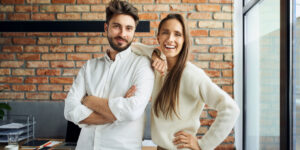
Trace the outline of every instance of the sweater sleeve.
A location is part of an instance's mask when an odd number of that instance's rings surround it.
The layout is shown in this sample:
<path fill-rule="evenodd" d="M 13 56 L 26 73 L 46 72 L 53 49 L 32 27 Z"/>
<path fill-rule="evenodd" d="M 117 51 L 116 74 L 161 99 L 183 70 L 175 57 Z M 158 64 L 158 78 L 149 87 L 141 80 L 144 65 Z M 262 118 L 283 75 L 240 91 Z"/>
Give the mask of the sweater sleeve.
<path fill-rule="evenodd" d="M 135 55 L 140 55 L 148 57 L 150 60 L 152 56 L 152 54 L 153 52 L 155 47 L 147 45 L 140 43 L 132 43 L 131 49 L 133 53 L 137 54 Z"/>
<path fill-rule="evenodd" d="M 204 102 L 205 103 L 210 107 L 214 108 L 217 112 L 217 117 L 216 117 L 214 122 L 206 133 L 202 138 L 198 140 L 198 143 L 202 150 L 211 150 L 218 146 L 229 134 L 231 131 L 239 115 L 240 110 L 239 109 L 235 101 L 224 91 L 211 81 L 209 77 L 203 72 L 204 73 L 202 73 L 204 77 L 199 86 L 200 95 Z"/>

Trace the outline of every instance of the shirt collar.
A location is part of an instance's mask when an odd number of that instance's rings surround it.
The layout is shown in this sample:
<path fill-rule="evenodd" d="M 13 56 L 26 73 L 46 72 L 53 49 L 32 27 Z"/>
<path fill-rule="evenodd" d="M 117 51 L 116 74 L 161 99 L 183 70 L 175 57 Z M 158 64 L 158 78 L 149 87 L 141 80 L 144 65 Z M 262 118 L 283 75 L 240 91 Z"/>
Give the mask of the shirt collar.
<path fill-rule="evenodd" d="M 130 54 L 131 52 L 131 46 L 129 47 L 125 50 L 122 51 L 118 53 L 117 54 L 115 58 L 115 62 L 116 61 L 120 59 L 124 58 Z M 110 61 L 114 61 L 112 60 L 111 59 L 108 54 L 109 50 L 107 50 L 104 57 L 105 57 L 106 60 Z"/>

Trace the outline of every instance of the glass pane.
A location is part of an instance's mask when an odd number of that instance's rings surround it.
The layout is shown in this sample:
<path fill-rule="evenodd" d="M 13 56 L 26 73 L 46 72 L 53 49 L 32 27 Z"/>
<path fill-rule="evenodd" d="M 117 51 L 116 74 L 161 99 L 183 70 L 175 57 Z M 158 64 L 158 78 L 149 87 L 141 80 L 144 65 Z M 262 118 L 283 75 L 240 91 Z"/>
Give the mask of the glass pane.
<path fill-rule="evenodd" d="M 279 81 L 280 57 L 280 21 L 279 0 L 265 0 L 260 2 L 247 13 L 245 17 L 245 76 L 246 104 L 245 106 L 247 111 L 246 116 L 246 150 L 260 150 L 270 149 L 274 150 L 279 149 L 280 119 L 280 111 L 279 107 L 280 101 L 279 97 L 280 91 Z"/>
<path fill-rule="evenodd" d="M 294 30 L 294 35 L 293 44 L 294 42 L 293 49 L 293 80 L 292 78 L 293 86 L 293 95 L 295 107 L 294 112 L 295 119 L 294 122 L 295 128 L 294 133 L 295 141 L 296 139 L 295 145 L 294 147 L 298 150 L 300 150 L 300 44 L 299 46 L 300 40 L 300 0 L 296 0 L 296 4 L 295 17 Z"/>

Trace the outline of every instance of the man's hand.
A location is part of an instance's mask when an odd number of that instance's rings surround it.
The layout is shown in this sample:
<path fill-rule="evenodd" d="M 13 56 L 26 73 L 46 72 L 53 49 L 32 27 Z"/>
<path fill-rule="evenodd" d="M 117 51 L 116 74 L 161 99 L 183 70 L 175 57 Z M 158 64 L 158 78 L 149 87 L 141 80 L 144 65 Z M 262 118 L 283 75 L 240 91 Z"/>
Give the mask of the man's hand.
<path fill-rule="evenodd" d="M 189 148 L 193 150 L 201 150 L 200 146 L 198 145 L 197 138 L 194 136 L 193 136 L 190 134 L 183 131 L 178 131 L 180 132 L 175 133 L 175 137 L 173 141 L 174 145 L 177 145 L 177 148 L 180 149 L 185 148 Z"/>
<path fill-rule="evenodd" d="M 136 91 L 136 87 L 134 84 L 126 93 L 124 97 L 125 98 L 129 98 L 133 96 Z"/>
<path fill-rule="evenodd" d="M 98 97 L 92 96 L 85 96 L 82 101 L 82 104 L 86 106 L 91 109 L 93 108 L 91 107 L 97 105 L 97 101 Z"/>
<path fill-rule="evenodd" d="M 160 72 L 160 73 L 162 76 L 166 74 L 165 73 L 167 69 L 167 64 L 164 60 L 160 58 L 156 52 L 154 51 L 152 54 L 152 59 L 151 57 L 152 61 L 152 67 L 159 72 Z"/>

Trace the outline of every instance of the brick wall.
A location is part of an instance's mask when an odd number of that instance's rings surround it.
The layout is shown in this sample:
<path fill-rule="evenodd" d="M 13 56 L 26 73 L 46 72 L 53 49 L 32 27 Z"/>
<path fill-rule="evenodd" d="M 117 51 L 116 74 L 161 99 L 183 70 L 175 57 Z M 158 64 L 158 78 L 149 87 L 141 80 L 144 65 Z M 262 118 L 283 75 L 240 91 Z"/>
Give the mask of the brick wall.
<path fill-rule="evenodd" d="M 23 33 L 17 32 L 11 33 L 5 32 L 0 34 L 0 86 L 8 88 L 4 92 L 0 93 L 0 100 L 39 101 L 63 101 L 80 67 L 89 59 L 103 56 L 103 52 L 109 43 L 103 33 L 63 33 L 51 32 L 35 33 L 29 32 Z M 174 12 L 181 13 L 188 21 L 193 43 L 193 47 L 190 60 L 199 67 L 203 68 L 216 84 L 233 96 L 233 65 L 232 26 L 233 0 L 128 0 L 132 3 L 139 9 L 139 15 L 141 20 L 149 20 L 151 29 L 149 33 L 136 33 L 136 40 L 148 44 L 157 44 L 155 36 L 159 22 L 163 18 L 170 12 Z M 40 20 L 105 20 L 105 6 L 110 0 L 0 0 L 0 20 L 4 21 L 11 20 L 35 21 Z M 201 116 L 202 127 L 198 130 L 200 138 L 206 132 L 216 116 L 216 112 L 207 106 Z M 234 131 L 217 149 L 234 149 Z"/>

